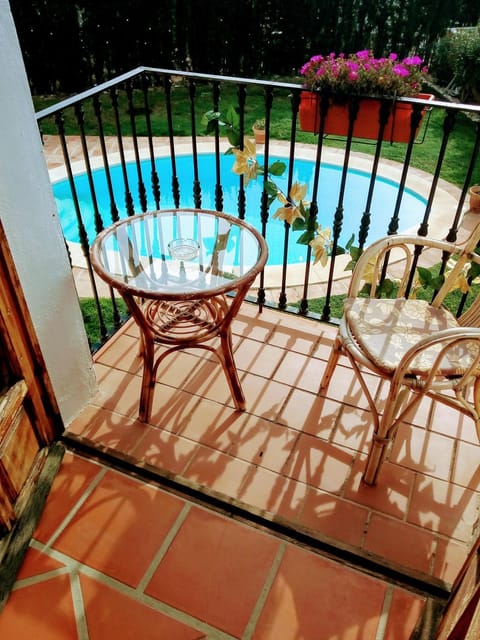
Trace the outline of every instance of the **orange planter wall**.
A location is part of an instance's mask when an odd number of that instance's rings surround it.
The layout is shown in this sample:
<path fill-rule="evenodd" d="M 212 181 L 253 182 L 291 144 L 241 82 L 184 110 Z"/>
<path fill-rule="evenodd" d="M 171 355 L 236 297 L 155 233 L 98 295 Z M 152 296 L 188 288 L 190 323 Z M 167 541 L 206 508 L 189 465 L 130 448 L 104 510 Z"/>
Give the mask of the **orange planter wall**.
<path fill-rule="evenodd" d="M 379 120 L 380 100 L 366 98 L 361 100 L 358 114 L 354 124 L 353 136 L 358 138 L 377 139 L 379 131 Z M 396 103 L 385 127 L 383 139 L 394 142 L 403 142 L 408 143 L 410 139 L 410 119 L 412 111 L 412 105 L 404 103 Z M 318 133 L 320 128 L 320 106 L 321 96 L 313 92 L 302 92 L 299 110 L 300 125 L 303 131 Z M 348 136 L 349 114 L 348 103 L 343 105 L 331 104 L 326 118 L 324 133 L 344 136 Z M 433 100 L 434 96 L 430 94 L 418 94 L 418 98 Z M 417 136 L 421 121 L 416 133 Z"/>

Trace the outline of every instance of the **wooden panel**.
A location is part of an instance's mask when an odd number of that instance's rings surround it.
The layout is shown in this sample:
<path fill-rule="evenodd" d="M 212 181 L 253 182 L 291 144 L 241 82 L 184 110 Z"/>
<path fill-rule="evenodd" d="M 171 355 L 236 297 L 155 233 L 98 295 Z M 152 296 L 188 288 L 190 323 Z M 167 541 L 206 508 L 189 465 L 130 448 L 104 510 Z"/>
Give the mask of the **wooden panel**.
<path fill-rule="evenodd" d="M 0 464 L 5 471 L 18 496 L 25 482 L 28 477 L 40 447 L 35 435 L 32 423 L 22 407 L 17 415 L 14 423 L 4 442 L 0 447 Z"/>
<path fill-rule="evenodd" d="M 479 640 L 480 634 L 480 538 L 472 549 L 454 585 L 451 597 L 435 640 Z"/>

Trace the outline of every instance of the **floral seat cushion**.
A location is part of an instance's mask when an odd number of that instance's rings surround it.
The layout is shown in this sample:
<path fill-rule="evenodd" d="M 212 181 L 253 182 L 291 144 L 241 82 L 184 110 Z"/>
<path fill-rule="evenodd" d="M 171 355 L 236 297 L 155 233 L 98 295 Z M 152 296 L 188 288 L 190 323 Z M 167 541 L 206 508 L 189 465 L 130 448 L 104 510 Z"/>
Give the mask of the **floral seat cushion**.
<path fill-rule="evenodd" d="M 438 331 L 446 329 L 459 327 L 455 317 L 445 309 L 432 307 L 424 300 L 349 298 L 345 302 L 344 310 L 346 322 L 353 338 L 361 350 L 368 354 L 377 366 L 388 374 L 392 374 L 407 351 L 425 337 L 432 336 Z M 468 350 L 468 343 L 464 342 L 450 349 L 442 361 L 439 373 L 445 376 L 453 376 L 461 374 L 472 363 L 472 356 Z M 414 375 L 424 376 L 431 370 L 441 348 L 441 343 L 424 349 L 413 361 L 409 371 Z"/>

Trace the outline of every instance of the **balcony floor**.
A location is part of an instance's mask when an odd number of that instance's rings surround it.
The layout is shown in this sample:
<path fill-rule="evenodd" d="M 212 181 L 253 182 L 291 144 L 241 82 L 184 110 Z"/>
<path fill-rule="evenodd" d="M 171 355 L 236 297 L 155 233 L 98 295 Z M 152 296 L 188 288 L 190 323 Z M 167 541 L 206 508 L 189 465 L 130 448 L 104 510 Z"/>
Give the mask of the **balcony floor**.
<path fill-rule="evenodd" d="M 338 367 L 326 396 L 318 394 L 319 383 L 336 330 L 331 326 L 304 318 L 244 304 L 233 326 L 236 361 L 247 400 L 247 411 L 235 412 L 221 366 L 208 354 L 198 350 L 170 355 L 160 366 L 150 424 L 136 421 L 141 377 L 135 326 L 130 322 L 94 357 L 100 392 L 68 428 L 69 448 L 7 606 L 0 617 L 1 637 L 35 638 L 200 638 L 273 640 L 374 639 L 408 640 L 430 592 L 418 585 L 436 586 L 452 583 L 475 537 L 478 520 L 480 475 L 479 448 L 472 420 L 426 400 L 407 424 L 403 425 L 374 488 L 359 482 L 370 435 L 370 421 L 364 398 L 345 361 Z"/>

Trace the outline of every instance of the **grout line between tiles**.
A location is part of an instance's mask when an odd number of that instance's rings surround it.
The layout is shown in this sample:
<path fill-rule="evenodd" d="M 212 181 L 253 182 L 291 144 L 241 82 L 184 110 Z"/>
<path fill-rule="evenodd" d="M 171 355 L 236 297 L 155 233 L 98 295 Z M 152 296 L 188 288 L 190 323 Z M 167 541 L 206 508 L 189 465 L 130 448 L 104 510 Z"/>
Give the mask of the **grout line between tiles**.
<path fill-rule="evenodd" d="M 266 601 L 286 551 L 287 545 L 286 541 L 281 543 L 270 569 L 261 592 L 254 607 L 248 623 L 242 636 L 242 640 L 251 640 L 253 634 Z"/>
<path fill-rule="evenodd" d="M 46 572 L 18 580 L 16 580 L 12 588 L 12 591 L 17 590 L 35 585 L 49 580 L 60 576 L 65 574 L 69 571 L 67 567 L 63 567 Z M 43 544 L 40 550 L 37 547 L 38 542 L 35 545 L 34 540 L 31 545 L 33 549 L 34 547 L 43 552 Z"/>
<path fill-rule="evenodd" d="M 191 504 L 185 503 L 176 520 L 167 534 L 154 557 L 150 563 L 142 578 L 137 585 L 137 591 L 142 592 L 143 593 L 151 579 L 158 566 L 168 550 L 173 540 L 179 531 L 191 509 Z"/>
<path fill-rule="evenodd" d="M 70 523 L 84 503 L 98 485 L 107 472 L 107 468 L 103 467 L 99 467 L 99 471 L 88 486 L 67 515 L 60 524 L 45 544 L 45 547 L 51 547 L 65 529 Z"/>
<path fill-rule="evenodd" d="M 82 591 L 79 576 L 77 571 L 75 571 L 70 574 L 70 582 L 73 606 L 77 630 L 77 636 L 78 640 L 89 640 L 89 636 Z"/>
<path fill-rule="evenodd" d="M 379 617 L 379 620 L 375 637 L 375 640 L 384 640 L 387 623 L 392 601 L 393 597 L 393 586 L 387 586 L 382 608 L 382 611 Z"/>

